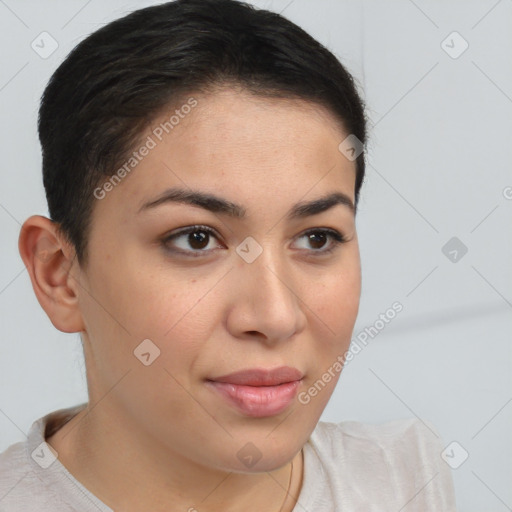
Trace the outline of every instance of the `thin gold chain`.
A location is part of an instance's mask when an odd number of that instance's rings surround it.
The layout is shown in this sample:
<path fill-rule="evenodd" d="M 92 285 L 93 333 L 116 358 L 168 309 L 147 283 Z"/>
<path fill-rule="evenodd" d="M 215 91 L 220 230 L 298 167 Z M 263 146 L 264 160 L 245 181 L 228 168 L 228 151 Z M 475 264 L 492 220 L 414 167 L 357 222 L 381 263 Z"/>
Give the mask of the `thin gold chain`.
<path fill-rule="evenodd" d="M 285 504 L 291 487 L 293 471 L 293 460 L 292 458 L 291 465 L 291 469 L 289 481 L 288 488 L 285 495 L 284 500 L 278 512 L 282 512 L 283 508 Z"/>

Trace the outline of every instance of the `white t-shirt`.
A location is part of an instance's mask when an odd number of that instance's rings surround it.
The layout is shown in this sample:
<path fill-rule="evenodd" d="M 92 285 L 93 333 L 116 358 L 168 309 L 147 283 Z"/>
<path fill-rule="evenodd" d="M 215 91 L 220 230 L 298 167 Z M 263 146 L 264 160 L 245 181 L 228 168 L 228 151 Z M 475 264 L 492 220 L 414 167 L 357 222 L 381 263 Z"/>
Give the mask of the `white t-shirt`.
<path fill-rule="evenodd" d="M 432 426 L 417 419 L 409 419 L 373 425 L 350 421 L 338 423 L 319 422 L 303 449 L 304 461 L 303 482 L 295 512 L 456 512 L 451 470 L 441 457 L 442 443 Z M 53 454 L 45 441 L 45 429 L 49 418 L 55 414 L 66 415 L 69 420 L 83 405 L 52 413 L 34 422 L 26 440 L 12 445 L 0 455 L 0 512 L 113 512 L 74 478 Z"/>

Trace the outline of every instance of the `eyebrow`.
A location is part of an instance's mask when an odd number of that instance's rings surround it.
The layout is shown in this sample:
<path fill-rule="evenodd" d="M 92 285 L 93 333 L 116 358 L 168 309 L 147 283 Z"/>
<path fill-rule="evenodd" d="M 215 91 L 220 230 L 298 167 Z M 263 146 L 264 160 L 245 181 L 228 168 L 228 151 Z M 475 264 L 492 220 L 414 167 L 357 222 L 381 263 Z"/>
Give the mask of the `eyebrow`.
<path fill-rule="evenodd" d="M 139 210 L 140 212 L 149 210 L 161 205 L 176 202 L 196 206 L 214 213 L 223 214 L 236 219 L 244 219 L 247 210 L 242 206 L 220 197 L 211 194 L 198 191 L 193 191 L 180 188 L 172 188 L 167 190 L 158 197 L 143 204 Z M 288 220 L 303 218 L 321 213 L 339 204 L 347 207 L 355 214 L 355 207 L 349 196 L 341 192 L 334 192 L 310 201 L 301 201 L 294 205 L 287 214 Z"/>

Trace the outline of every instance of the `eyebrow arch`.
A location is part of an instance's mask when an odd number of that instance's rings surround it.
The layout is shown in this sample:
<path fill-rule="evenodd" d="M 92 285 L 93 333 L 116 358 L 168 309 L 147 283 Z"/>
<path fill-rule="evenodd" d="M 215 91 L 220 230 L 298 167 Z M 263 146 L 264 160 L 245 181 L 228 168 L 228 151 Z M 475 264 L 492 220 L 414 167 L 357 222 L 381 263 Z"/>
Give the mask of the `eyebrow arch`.
<path fill-rule="evenodd" d="M 346 206 L 355 214 L 355 207 L 350 197 L 343 193 L 339 192 L 334 192 L 323 197 L 307 202 L 300 202 L 293 206 L 288 215 L 289 219 L 303 218 L 309 216 L 321 213 L 339 204 Z"/>
<path fill-rule="evenodd" d="M 139 213 L 170 202 L 175 202 L 193 205 L 215 213 L 223 214 L 238 219 L 244 219 L 247 210 L 242 206 L 215 195 L 198 191 L 191 191 L 180 188 L 171 188 L 155 199 L 143 204 L 139 210 Z M 355 212 L 355 208 L 353 203 L 349 196 L 341 192 L 335 192 L 311 201 L 303 201 L 296 204 L 290 209 L 287 216 L 289 220 L 307 217 L 321 213 L 339 204 L 346 206 L 353 212 Z"/>
<path fill-rule="evenodd" d="M 234 218 L 244 219 L 246 211 L 243 207 L 227 200 L 207 193 L 196 191 L 191 191 L 181 188 L 171 188 L 155 199 L 142 205 L 139 212 L 153 208 L 166 203 L 173 202 L 183 203 L 197 206 L 212 212 L 224 214 Z"/>

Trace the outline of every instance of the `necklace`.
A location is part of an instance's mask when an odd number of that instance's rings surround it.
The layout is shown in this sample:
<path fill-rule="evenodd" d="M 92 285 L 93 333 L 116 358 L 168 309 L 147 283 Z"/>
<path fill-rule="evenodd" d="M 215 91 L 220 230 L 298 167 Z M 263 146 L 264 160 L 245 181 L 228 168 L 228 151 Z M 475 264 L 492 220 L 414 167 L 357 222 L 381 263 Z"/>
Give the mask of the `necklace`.
<path fill-rule="evenodd" d="M 282 512 L 284 506 L 286 502 L 291 486 L 293 471 L 293 458 L 291 464 L 291 469 L 288 487 L 285 495 L 284 500 L 280 507 L 279 512 Z"/>

